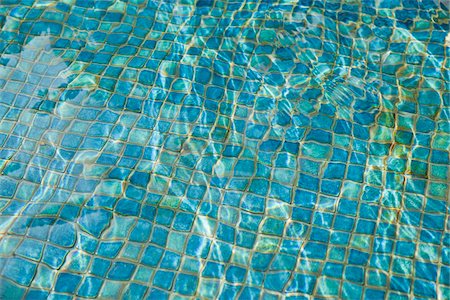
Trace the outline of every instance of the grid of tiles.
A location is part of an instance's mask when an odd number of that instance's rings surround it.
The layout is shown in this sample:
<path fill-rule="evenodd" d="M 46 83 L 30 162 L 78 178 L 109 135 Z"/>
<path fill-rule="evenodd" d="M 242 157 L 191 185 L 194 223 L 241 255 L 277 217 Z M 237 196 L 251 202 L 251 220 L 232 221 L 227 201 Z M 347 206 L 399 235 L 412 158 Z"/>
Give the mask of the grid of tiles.
<path fill-rule="evenodd" d="M 113 1 L 69 0 L 57 1 L 3 0 L 0 11 L 0 296 L 7 299 L 136 298 L 160 299 L 177 298 L 262 299 L 324 297 L 380 299 L 445 298 L 450 296 L 450 238 L 448 232 L 450 122 L 448 9 L 437 1 L 393 0 L 369 1 L 215 1 L 209 0 L 151 1 L 143 0 Z"/>

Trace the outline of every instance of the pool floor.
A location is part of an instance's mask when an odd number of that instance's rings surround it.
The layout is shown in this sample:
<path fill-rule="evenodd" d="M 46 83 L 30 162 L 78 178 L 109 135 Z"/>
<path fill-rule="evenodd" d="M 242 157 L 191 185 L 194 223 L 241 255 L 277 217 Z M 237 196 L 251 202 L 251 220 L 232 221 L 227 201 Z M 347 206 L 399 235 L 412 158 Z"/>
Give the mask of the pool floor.
<path fill-rule="evenodd" d="M 188 0 L 1 0 L 0 13 L 0 299 L 320 299 L 450 299 L 449 169 L 450 163 L 450 62 L 449 5 L 439 0 L 315 0 L 245 1 Z"/>

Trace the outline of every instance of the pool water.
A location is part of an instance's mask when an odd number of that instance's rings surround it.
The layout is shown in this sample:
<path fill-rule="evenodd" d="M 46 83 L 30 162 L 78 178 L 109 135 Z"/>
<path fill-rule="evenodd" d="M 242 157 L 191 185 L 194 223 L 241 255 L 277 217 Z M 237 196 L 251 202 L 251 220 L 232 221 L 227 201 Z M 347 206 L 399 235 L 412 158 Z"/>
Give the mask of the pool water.
<path fill-rule="evenodd" d="M 111 299 L 292 299 L 327 298 L 359 299 L 450 299 L 449 171 L 450 131 L 450 44 L 448 4 L 438 0 L 315 0 L 245 1 L 186 0 L 1 0 L 0 9 L 0 299 L 57 299 L 88 298 Z"/>

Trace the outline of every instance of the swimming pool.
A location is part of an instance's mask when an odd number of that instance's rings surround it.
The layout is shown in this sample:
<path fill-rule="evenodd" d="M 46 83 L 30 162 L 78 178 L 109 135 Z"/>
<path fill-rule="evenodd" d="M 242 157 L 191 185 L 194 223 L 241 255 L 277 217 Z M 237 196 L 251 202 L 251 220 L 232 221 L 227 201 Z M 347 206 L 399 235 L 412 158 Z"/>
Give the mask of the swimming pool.
<path fill-rule="evenodd" d="M 449 68 L 450 60 L 449 10 L 443 1 L 389 0 L 292 1 L 140 0 L 4 0 L 0 1 L 0 289 L 1 299 L 70 299 L 74 298 L 127 299 L 298 299 L 321 298 L 368 299 L 450 298 L 449 176 L 450 124 Z"/>

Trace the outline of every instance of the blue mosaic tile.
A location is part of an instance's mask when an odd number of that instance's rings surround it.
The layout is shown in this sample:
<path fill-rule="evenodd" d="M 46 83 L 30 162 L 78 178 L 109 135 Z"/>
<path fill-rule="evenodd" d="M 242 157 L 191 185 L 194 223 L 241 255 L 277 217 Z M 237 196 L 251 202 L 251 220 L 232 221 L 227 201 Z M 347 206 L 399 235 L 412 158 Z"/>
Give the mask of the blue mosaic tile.
<path fill-rule="evenodd" d="M 298 299 L 321 298 L 365 299 L 450 298 L 448 214 L 450 147 L 450 100 L 448 68 L 448 5 L 442 1 L 385 0 L 379 1 L 248 1 L 242 3 L 212 0 L 162 1 L 64 1 L 56 3 L 6 0 L 0 7 L 0 223 L 0 299 L 140 298 L 147 299 L 197 298 L 208 299 Z"/>
<path fill-rule="evenodd" d="M 58 292 L 70 293 L 74 293 L 77 287 L 81 280 L 81 276 L 67 273 L 60 273 L 56 282 L 55 287 L 55 291 Z"/>

